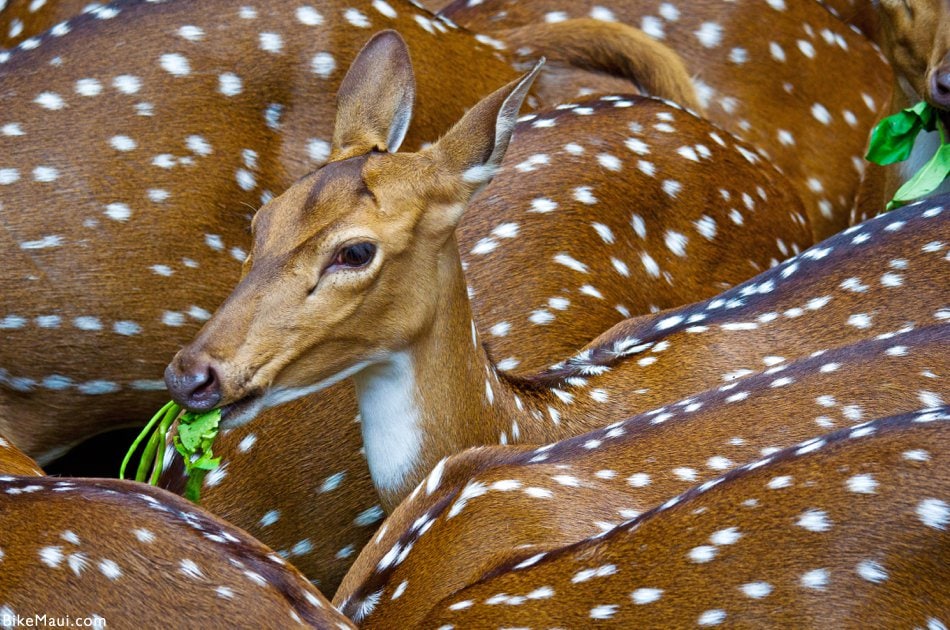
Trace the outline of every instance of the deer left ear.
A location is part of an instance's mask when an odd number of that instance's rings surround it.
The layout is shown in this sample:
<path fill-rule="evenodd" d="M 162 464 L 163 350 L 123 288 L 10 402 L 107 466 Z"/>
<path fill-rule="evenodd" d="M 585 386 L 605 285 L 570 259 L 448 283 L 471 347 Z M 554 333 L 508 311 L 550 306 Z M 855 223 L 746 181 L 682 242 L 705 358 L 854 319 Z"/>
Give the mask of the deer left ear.
<path fill-rule="evenodd" d="M 337 113 L 330 161 L 336 161 L 364 154 L 374 149 L 396 152 L 404 139 L 411 120 L 415 90 L 415 81 L 408 50 L 404 40 L 395 30 L 385 30 L 372 37 L 355 58 L 338 90 L 337 97 Z"/>
<path fill-rule="evenodd" d="M 457 176 L 467 189 L 470 196 L 490 181 L 500 165 L 506 152 L 522 105 L 532 84 L 539 73 L 544 62 L 542 58 L 531 71 L 488 96 L 467 112 L 457 124 L 430 149 L 443 170 L 453 176 Z"/>

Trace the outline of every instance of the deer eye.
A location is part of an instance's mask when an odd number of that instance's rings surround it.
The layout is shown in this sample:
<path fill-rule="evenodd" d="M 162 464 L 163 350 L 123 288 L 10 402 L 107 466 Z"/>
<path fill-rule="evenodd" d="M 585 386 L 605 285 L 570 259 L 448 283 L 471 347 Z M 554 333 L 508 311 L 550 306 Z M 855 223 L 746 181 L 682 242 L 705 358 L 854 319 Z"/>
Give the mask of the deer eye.
<path fill-rule="evenodd" d="M 359 268 L 367 265 L 372 261 L 377 249 L 375 244 L 368 242 L 360 242 L 355 244 L 347 245 L 339 250 L 331 263 L 331 267 Z"/>

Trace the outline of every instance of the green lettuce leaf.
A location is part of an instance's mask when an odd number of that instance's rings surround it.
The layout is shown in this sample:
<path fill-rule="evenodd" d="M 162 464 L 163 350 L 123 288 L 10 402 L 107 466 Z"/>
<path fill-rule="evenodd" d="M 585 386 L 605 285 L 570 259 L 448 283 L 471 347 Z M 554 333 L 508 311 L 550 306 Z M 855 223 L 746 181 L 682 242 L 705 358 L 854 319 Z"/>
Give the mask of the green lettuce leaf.
<path fill-rule="evenodd" d="M 939 187 L 950 174 L 950 144 L 942 144 L 932 158 L 908 181 L 897 191 L 893 199 L 888 205 L 888 210 L 927 195 Z"/>
<path fill-rule="evenodd" d="M 872 132 L 866 159 L 872 162 L 882 165 L 887 165 L 906 160 L 912 151 L 916 139 L 921 130 L 932 131 L 936 128 L 936 121 L 937 117 L 932 107 L 922 101 L 913 107 L 905 109 L 880 121 Z"/>

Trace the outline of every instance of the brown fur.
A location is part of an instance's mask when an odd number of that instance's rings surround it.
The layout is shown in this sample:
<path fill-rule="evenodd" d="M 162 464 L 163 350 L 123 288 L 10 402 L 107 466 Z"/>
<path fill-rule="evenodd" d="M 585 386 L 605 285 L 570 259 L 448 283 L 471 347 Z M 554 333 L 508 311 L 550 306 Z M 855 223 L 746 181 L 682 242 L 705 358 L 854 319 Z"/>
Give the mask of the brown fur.
<path fill-rule="evenodd" d="M 416 382 L 430 384 L 418 392 L 423 440 L 421 459 L 401 486 L 384 490 L 390 505 L 443 456 L 492 438 L 542 444 L 713 388 L 738 367 L 760 371 L 768 352 L 791 360 L 819 350 L 867 338 L 860 328 L 840 324 L 864 305 L 838 286 L 847 276 L 864 274 L 869 262 L 855 259 L 848 234 L 831 244 L 835 254 L 802 259 L 798 266 L 817 265 L 807 271 L 781 267 L 756 281 L 764 287 L 789 280 L 781 292 L 771 288 L 747 305 L 745 297 L 761 293 L 755 282 L 735 289 L 705 316 L 711 331 L 685 332 L 686 324 L 659 331 L 654 327 L 668 315 L 623 322 L 590 346 L 592 360 L 580 359 L 540 378 L 525 381 L 494 373 L 480 347 L 471 347 L 470 313 L 456 248 L 448 244 L 446 232 L 471 189 L 458 179 L 472 158 L 486 154 L 483 134 L 495 128 L 489 115 L 500 99 L 497 94 L 467 115 L 482 125 L 463 124 L 425 152 L 405 155 L 371 153 L 349 183 L 341 180 L 332 197 L 321 198 L 320 213 L 301 205 L 318 182 L 332 175 L 317 173 L 258 213 L 256 260 L 230 308 L 220 312 L 194 344 L 182 351 L 174 369 L 191 369 L 191 362 L 214 356 L 225 380 L 223 404 L 233 402 L 248 392 L 275 386 L 296 387 L 310 385 L 376 353 L 404 350 L 413 354 Z M 384 253 L 367 270 L 332 278 L 301 308 L 283 298 L 311 285 L 342 240 L 372 238 Z M 923 270 L 906 281 L 911 301 L 900 301 L 903 308 L 874 314 L 874 329 L 892 331 L 942 299 L 925 282 L 931 271 Z M 686 354 L 649 352 L 628 357 L 614 348 L 632 337 L 664 348 L 676 333 Z M 263 290 L 254 267 L 263 259 L 286 261 L 280 272 L 266 275 L 284 284 L 279 290 Z M 754 320 L 768 312 L 791 313 L 787 317 L 791 324 L 732 330 L 729 324 Z M 262 369 L 255 366 L 252 381 L 238 379 L 249 356 L 273 356 Z M 876 233 L 879 240 L 920 238 L 920 228 L 909 226 L 902 231 Z M 306 235 L 287 236 L 299 216 L 312 217 Z M 829 292 L 835 306 L 804 307 Z M 250 296 L 257 296 L 256 315 L 247 320 Z M 573 402 L 561 400 L 552 388 L 569 392 Z M 486 384 L 492 388 L 495 403 L 486 405 Z M 528 411 L 515 412 L 518 395 Z M 368 199 L 355 193 L 365 187 L 372 192 Z M 600 375 L 600 360 L 611 370 Z M 519 435 L 513 432 L 513 419 L 519 421 Z M 813 273 L 815 284 L 805 281 Z"/>
<path fill-rule="evenodd" d="M 735 148 L 749 148 L 705 122 L 651 99 L 625 101 L 587 101 L 579 104 L 594 111 L 590 116 L 577 115 L 570 109 L 541 112 L 536 120 L 554 120 L 555 127 L 533 127 L 535 120 L 520 123 L 500 174 L 471 202 L 458 231 L 458 246 L 473 293 L 472 307 L 480 337 L 496 360 L 517 358 L 512 374 L 533 374 L 575 351 L 624 317 L 616 306 L 641 314 L 707 297 L 739 282 L 811 242 L 802 206 L 774 170 L 747 162 Z M 289 550 L 300 540 L 311 539 L 313 552 L 292 558 L 308 575 L 319 576 L 327 591 L 353 558 L 344 551 L 359 548 L 371 535 L 373 526 L 356 526 L 354 519 L 378 501 L 359 451 L 359 426 L 351 421 L 358 411 L 350 384 L 264 412 L 256 421 L 219 437 L 215 451 L 225 456 L 227 474 L 218 485 L 204 489 L 203 505 L 241 525 L 277 549 Z M 650 177 L 637 169 L 641 157 L 621 145 L 630 137 L 644 138 L 652 152 L 642 158 L 656 165 L 658 173 L 675 174 L 684 187 L 678 198 L 662 192 L 663 177 Z M 617 242 L 607 245 L 591 226 L 593 208 L 575 199 L 572 192 L 578 185 L 588 185 L 598 200 L 595 219 L 610 228 Z M 689 235 L 688 257 L 675 256 L 663 243 L 666 228 Z M 707 145 L 713 155 L 699 164 L 675 154 L 680 146 Z M 558 252 L 570 252 L 590 268 L 586 275 L 552 262 Z M 623 162 L 620 174 L 598 166 L 595 155 L 602 150 L 614 152 Z M 671 115 L 678 134 L 647 135 L 658 115 Z M 672 281 L 651 276 L 639 259 L 640 252 L 649 252 Z M 557 210 L 548 214 L 524 212 L 539 195 L 558 202 Z M 705 216 L 715 221 L 719 231 L 711 242 L 697 234 L 695 223 Z M 538 153 L 551 155 L 551 164 L 523 173 L 515 167 Z M 518 223 L 518 236 L 510 241 L 492 236 L 499 224 Z M 634 210 L 642 217 L 647 239 L 640 239 L 629 225 Z M 746 207 L 741 194 L 761 186 L 766 199 L 756 194 L 754 212 Z M 345 480 L 331 492 L 320 491 L 325 479 L 343 472 Z M 477 244 L 492 238 L 501 241 L 497 249 L 487 253 L 472 253 Z M 555 318 L 542 326 L 528 320 L 535 310 L 547 310 Z M 565 312 L 552 309 L 549 299 L 563 296 L 571 303 Z M 475 443 L 468 437 L 457 446 L 497 442 L 499 429 Z M 265 526 L 258 520 L 270 510 L 279 510 L 280 520 Z M 572 155 L 563 149 L 569 139 L 586 148 L 582 155 Z M 505 336 L 493 336 L 490 328 L 501 321 L 511 324 Z M 613 257 L 629 265 L 629 276 L 621 276 L 611 262 Z M 598 288 L 602 299 L 578 291 L 586 283 Z M 731 219 L 733 208 L 740 210 L 744 222 L 740 227 Z M 244 439 L 258 440 L 249 452 L 238 447 Z M 630 124 L 647 126 L 644 135 L 631 134 Z M 318 540 L 310 537 L 317 521 L 325 534 Z M 559 233 L 571 233 L 571 246 L 553 236 Z M 167 482 L 178 486 L 180 472 L 172 471 Z M 709 135 L 716 132 L 727 146 L 718 145 Z M 263 469 L 270 471 L 263 479 L 254 472 Z M 724 199 L 720 189 L 730 191 L 730 200 Z M 730 173 L 723 189 L 721 173 Z M 540 264 L 546 270 L 539 276 L 534 271 Z"/>
<path fill-rule="evenodd" d="M 365 628 L 418 627 L 508 627 L 542 623 L 560 627 L 586 627 L 596 606 L 613 606 L 607 622 L 623 627 L 691 627 L 708 610 L 724 610 L 727 624 L 739 627 L 850 627 L 918 625 L 943 617 L 950 603 L 944 584 L 949 577 L 947 525 L 927 525 L 920 515 L 922 502 L 944 496 L 949 484 L 945 448 L 949 436 L 946 407 L 928 415 L 896 414 L 824 436 L 815 449 L 794 446 L 763 458 L 753 449 L 743 461 L 756 464 L 720 475 L 703 472 L 709 486 L 670 481 L 670 467 L 684 460 L 655 455 L 649 435 L 658 433 L 661 454 L 671 449 L 691 460 L 688 444 L 701 443 L 694 434 L 683 440 L 675 425 L 650 426 L 644 416 L 623 424 L 630 433 L 604 437 L 603 430 L 543 449 L 545 461 L 533 463 L 543 452 L 500 448 L 471 451 L 451 459 L 436 489 L 420 488 L 412 501 L 401 505 L 386 524 L 386 535 L 365 549 L 334 602 Z M 783 399 L 778 412 L 751 413 L 776 429 L 778 422 L 810 423 L 811 409 Z M 678 420 L 680 427 L 725 421 L 737 429 L 737 412 L 721 407 Z M 882 566 L 888 575 L 879 585 L 858 576 L 857 565 L 871 560 Z M 822 510 L 828 523 L 826 531 L 803 528 L 801 518 L 810 510 Z M 807 588 L 801 579 L 814 569 L 825 569 L 828 579 L 820 588 Z M 631 487 L 627 474 L 651 471 L 646 487 Z M 631 601 L 643 588 L 660 589 L 654 602 Z M 762 584 L 767 590 L 754 598 L 741 590 L 747 584 Z M 854 489 L 855 478 L 872 480 L 868 494 Z M 765 379 L 747 386 L 769 398 Z M 603 439 L 604 445 L 590 451 L 582 445 L 586 439 Z M 588 523 L 588 534 L 570 538 L 578 523 Z M 692 559 L 704 546 L 713 557 L 705 562 Z M 593 473 L 611 470 L 617 477 L 608 482 Z M 922 451 L 922 462 L 905 454 Z M 464 484 L 470 499 L 458 498 Z M 536 557 L 530 567 L 514 567 Z"/>
<path fill-rule="evenodd" d="M 641 31 L 619 23 L 607 23 L 591 19 L 577 19 L 548 24 L 536 24 L 500 32 L 498 36 L 518 50 L 519 55 L 530 58 L 544 56 L 548 63 L 568 72 L 576 68 L 600 76 L 623 77 L 639 88 L 643 94 L 673 101 L 698 112 L 703 110 L 696 96 L 694 87 L 682 59 L 668 47 L 648 37 Z M 541 93 L 564 94 L 563 88 L 556 80 L 551 88 L 545 85 L 551 74 L 549 70 L 540 76 Z"/>
<path fill-rule="evenodd" d="M 725 470 L 830 431 L 939 404 L 949 393 L 938 379 L 950 366 L 943 348 L 950 339 L 950 326 L 931 317 L 945 302 L 945 290 L 929 288 L 942 256 L 938 250 L 919 255 L 922 246 L 949 233 L 945 208 L 937 218 L 926 218 L 922 212 L 944 208 L 942 203 L 900 210 L 814 248 L 825 256 L 817 260 L 804 257 L 753 280 L 719 297 L 722 304 L 752 292 L 743 289 L 774 284 L 772 291 L 732 309 L 709 308 L 709 301 L 620 324 L 588 346 L 589 352 L 547 375 L 542 382 L 549 387 L 564 387 L 566 377 L 597 373 L 596 366 L 610 369 L 577 390 L 574 405 L 561 407 L 561 428 L 595 414 L 603 427 L 552 447 L 475 449 L 447 462 L 443 473 L 432 473 L 395 512 L 349 573 L 335 599 L 351 616 L 370 594 L 394 588 L 405 579 L 440 599 L 478 581 L 490 565 L 524 546 L 522 557 L 576 542 L 624 519 L 621 510 L 643 512 Z M 416 538 L 409 528 L 420 520 L 437 520 L 426 535 L 412 545 L 420 563 L 389 571 L 376 571 L 380 562 L 395 545 L 404 548 Z M 473 484 L 489 487 L 508 478 L 521 481 L 512 492 L 490 492 L 486 503 L 476 498 L 460 517 L 442 518 L 453 503 L 460 507 Z M 411 600 L 391 602 L 383 596 L 378 622 L 394 617 L 416 624 L 425 610 Z M 583 393 L 598 387 L 610 394 L 607 412 L 621 422 L 608 426 L 599 406 L 589 403 Z M 685 322 L 664 333 L 662 322 L 679 315 L 685 320 L 696 312 L 708 314 L 698 325 L 711 330 L 698 332 Z M 429 560 L 451 547 L 459 562 L 433 575 Z M 486 523 L 497 523 L 499 509 L 509 512 L 507 526 L 490 540 L 484 538 Z M 632 338 L 650 347 L 627 357 L 617 352 L 617 343 Z M 617 409 L 631 408 L 629 399 L 648 400 L 649 411 L 627 419 Z M 751 331 L 730 331 L 724 328 L 738 322 L 761 322 L 771 312 L 778 318 Z M 869 286 L 889 270 L 909 283 L 898 287 Z M 553 494 L 523 504 L 527 487 L 539 487 Z M 867 330 L 855 326 L 852 313 L 867 313 L 873 323 Z M 814 296 L 827 296 L 830 300 L 817 310 L 806 306 Z M 743 366 L 749 374 L 718 374 L 729 367 Z M 871 242 L 852 244 L 856 235 L 869 235 Z M 898 273 L 903 258 L 915 272 Z M 643 358 L 654 361 L 634 368 L 632 362 Z M 595 475 L 600 470 L 615 471 L 610 478 Z M 693 470 L 689 477 L 676 474 L 679 469 Z M 888 225 L 901 226 L 894 237 Z M 575 482 L 557 481 L 564 474 Z"/>
<path fill-rule="evenodd" d="M 588 17 L 592 11 L 610 11 L 616 21 L 639 28 L 650 18 L 663 30 L 660 41 L 682 57 L 689 74 L 709 87 L 705 113 L 710 120 L 762 150 L 787 177 L 805 204 L 816 242 L 848 226 L 863 173 L 860 169 L 870 128 L 888 112 L 892 84 L 891 71 L 876 49 L 815 1 L 786 1 L 786 10 L 778 11 L 761 1 L 725 3 L 714 0 L 694 0 L 688 3 L 674 3 L 679 13 L 675 20 L 659 19 L 658 2 L 627 2 L 623 0 L 548 0 L 533 2 L 514 0 L 487 0 L 471 6 L 464 0 L 457 0 L 441 13 L 473 31 L 490 33 L 544 23 L 545 16 L 556 11 L 568 18 Z M 712 48 L 702 44 L 696 33 L 713 30 L 709 25 L 717 25 L 722 29 Z M 812 110 L 816 103 L 828 110 L 828 124 L 818 121 Z M 781 48 L 782 60 L 776 59 L 771 48 L 773 42 Z M 732 61 L 733 49 L 740 48 L 742 63 Z M 821 189 L 816 191 L 812 179 L 821 182 Z M 791 143 L 782 131 L 791 134 Z"/>
<path fill-rule="evenodd" d="M 873 41 L 877 41 L 880 33 L 880 18 L 872 0 L 818 0 L 835 15 L 847 23 L 858 29 L 866 36 Z"/>
<path fill-rule="evenodd" d="M 86 7 L 95 4 L 86 0 L 48 0 L 35 11 L 29 10 L 34 0 L 9 0 L 4 9 L 0 11 L 0 50 L 12 48 L 29 38 L 39 35 L 59 23 L 80 15 Z M 106 5 L 105 1 L 99 5 Z"/>
<path fill-rule="evenodd" d="M 662 44 L 649 38 L 640 30 L 621 24 L 582 19 L 546 24 L 536 24 L 500 32 L 499 36 L 517 50 L 519 55 L 530 58 L 545 56 L 550 67 L 540 76 L 539 93 L 564 94 L 557 75 L 580 70 L 608 79 L 621 76 L 637 87 L 644 95 L 664 98 L 701 113 L 703 109 L 696 97 L 696 91 L 680 56 Z"/>
<path fill-rule="evenodd" d="M 0 474 L 9 475 L 30 475 L 41 476 L 45 474 L 43 470 L 30 458 L 12 444 L 4 437 L 0 435 Z"/>
<path fill-rule="evenodd" d="M 40 477 L 7 477 L 0 481 L 0 526 L 3 533 L 4 580 L 0 580 L 0 598 L 7 610 L 27 618 L 44 613 L 54 618 L 99 615 L 112 628 L 168 626 L 172 627 L 353 628 L 297 570 L 249 535 L 170 493 L 131 482 Z M 193 563 L 200 575 L 186 573 L 186 562 Z M 120 573 L 111 579 L 106 573 L 116 567 Z"/>

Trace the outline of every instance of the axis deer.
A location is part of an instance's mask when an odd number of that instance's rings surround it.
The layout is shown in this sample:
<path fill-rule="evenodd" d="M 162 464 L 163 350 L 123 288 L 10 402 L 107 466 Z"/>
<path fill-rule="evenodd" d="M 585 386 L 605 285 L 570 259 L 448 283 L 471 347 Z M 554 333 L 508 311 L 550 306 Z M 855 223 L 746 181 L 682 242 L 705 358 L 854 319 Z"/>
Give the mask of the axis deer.
<path fill-rule="evenodd" d="M 247 229 L 254 208 L 327 159 L 334 108 L 333 97 L 347 64 L 374 28 L 393 27 L 404 33 L 416 57 L 428 70 L 418 76 L 419 118 L 405 145 L 416 148 L 436 137 L 491 88 L 517 76 L 496 40 L 461 30 L 406 1 L 327 1 L 319 6 L 282 1 L 259 5 L 213 1 L 161 3 L 121 1 L 77 17 L 0 54 L 0 211 L 4 257 L 0 322 L 6 340 L 0 358 L 0 431 L 43 464 L 79 441 L 145 416 L 163 397 L 158 365 L 200 327 L 237 279 L 249 244 Z M 103 61 L 103 50 L 122 50 L 110 66 Z M 445 76 L 456 76 L 453 90 L 444 90 Z M 39 351 L 49 347 L 65 348 L 61 353 Z"/>
<path fill-rule="evenodd" d="M 485 312 L 483 336 L 515 372 L 549 364 L 625 316 L 701 298 L 744 279 L 810 242 L 799 203 L 767 163 L 749 164 L 750 147 L 670 106 L 619 97 L 559 108 L 523 125 L 520 137 L 543 139 L 511 154 L 524 156 L 498 175 L 509 190 L 503 194 L 490 185 L 481 198 L 497 222 L 484 217 L 477 201 L 459 229 L 477 307 Z M 244 89 L 236 98 L 263 99 L 246 120 L 257 121 L 269 148 L 234 146 L 237 137 L 222 123 L 213 135 L 189 114 L 189 130 L 163 125 L 171 156 L 184 162 L 168 169 L 147 162 L 158 157 L 145 147 L 117 154 L 130 162 L 100 183 L 122 186 L 134 214 L 123 222 L 104 215 L 95 231 L 111 238 L 109 256 L 93 248 L 96 238 L 25 251 L 23 260 L 12 261 L 7 311 L 0 318 L 9 352 L 3 386 L 18 389 L 0 404 L 0 413 L 25 433 L 41 410 L 44 423 L 65 419 L 78 437 L 146 415 L 165 393 L 153 392 L 157 365 L 191 335 L 239 276 L 238 260 L 248 248 L 244 203 L 257 205 L 257 195 L 279 189 L 318 162 L 280 157 L 280 153 L 319 137 L 305 107 L 285 105 L 278 130 L 266 126 L 267 94 Z M 347 383 L 324 395 L 266 413 L 257 424 L 295 432 L 293 447 L 271 432 L 249 428 L 221 437 L 227 465 L 209 478 L 202 504 L 283 552 L 330 593 L 382 516 L 362 457 L 355 399 Z M 492 284 L 505 282 L 482 261 L 498 260 L 514 270 L 534 263 L 519 250 L 525 242 L 544 243 L 549 259 L 563 251 L 548 238 L 552 220 L 575 223 L 590 253 L 574 252 L 590 271 L 584 274 L 560 264 L 520 300 L 491 293 Z M 109 42 L 114 24 L 145 42 L 159 40 L 199 51 L 215 40 L 185 28 L 197 41 L 182 39 L 181 25 L 207 28 L 194 4 L 176 3 L 176 12 L 153 29 L 157 8 L 138 8 L 142 15 L 87 16 L 70 28 L 84 42 Z M 17 125 L 26 135 L 0 136 L 20 160 L 22 148 L 46 132 L 63 132 L 76 117 L 102 115 L 98 103 L 116 103 L 116 109 L 160 100 L 162 91 L 152 81 L 173 86 L 189 77 L 164 77 L 161 69 L 143 79 L 138 93 L 125 94 L 95 72 L 105 91 L 87 99 L 69 91 L 68 110 L 47 112 L 33 104 L 9 111 L 46 112 L 45 128 Z M 64 195 L 73 200 L 72 171 L 60 170 L 61 193 L 22 180 L 0 188 L 1 214 L 29 201 L 38 190 L 48 191 L 50 208 Z M 61 282 L 42 293 L 25 293 L 19 278 L 36 275 L 35 259 L 52 278 L 75 279 L 77 265 L 69 252 L 83 244 L 83 282 Z M 434 37 L 414 21 L 403 31 L 414 48 L 449 38 L 470 57 L 474 39 L 454 31 Z M 94 220 L 113 199 L 68 205 L 68 232 L 85 233 L 79 223 Z M 286 10 L 280 32 L 311 34 L 313 13 Z M 240 190 L 235 174 L 250 170 L 244 148 L 257 152 L 257 191 Z M 231 27 L 264 29 L 264 11 L 237 13 Z M 181 93 L 182 102 L 162 109 L 163 120 L 203 107 L 188 105 L 199 97 Z M 214 153 L 197 155 L 182 142 L 197 130 Z M 48 34 L 41 48 L 13 54 L 24 60 L 69 39 Z M 32 247 L 48 243 L 49 222 L 23 239 Z M 154 118 L 146 117 L 130 138 L 155 137 Z M 592 135 L 585 131 L 587 118 L 605 121 L 613 130 Z M 629 126 L 676 128 L 653 140 Z M 520 190 L 520 182 L 539 176 L 544 196 Z M 298 424 L 301 417 L 334 429 L 318 435 Z M 70 350 L 37 356 L 38 340 Z M 566 325 L 582 307 L 587 333 Z M 567 170 L 590 166 L 597 169 L 582 181 Z M 63 440 L 63 427 L 51 427 L 42 440 Z M 39 221 L 37 214 L 25 212 L 6 221 Z M 85 130 L 93 140 L 108 121 L 103 120 Z M 417 121 L 406 142 L 425 139 Z M 634 241 L 630 260 L 613 250 Z M 354 37 L 364 31 L 348 23 L 339 33 Z M 278 463 L 285 457 L 308 464 L 290 469 Z M 372 20 L 386 22 L 375 6 L 363 12 Z M 326 98 L 317 91 L 300 97 L 308 104 Z M 617 166 L 632 183 L 617 189 Z M 437 97 L 420 82 L 418 99 Z M 592 199 L 600 218 L 595 226 L 588 213 Z M 79 178 L 94 164 L 72 164 Z M 26 185 L 37 188 L 21 198 L 12 192 Z M 626 205 L 638 199 L 644 207 L 634 215 Z M 319 52 L 319 40 L 306 40 L 312 56 Z M 220 203 L 207 217 L 194 209 Z M 227 97 L 210 88 L 210 102 Z M 560 132 L 573 134 L 573 142 L 558 140 Z M 512 240 L 512 222 L 520 225 L 518 238 Z M 522 212 L 537 200 L 539 212 Z M 159 203 L 150 201 L 165 192 L 171 196 Z M 321 522 L 321 536 L 313 536 L 315 522 Z M 29 368 L 11 366 L 27 357 Z M 550 165 L 539 162 L 545 154 L 554 159 Z M 201 172 L 200 183 L 186 175 Z M 325 83 L 338 83 L 335 72 Z"/>
<path fill-rule="evenodd" d="M 457 0 L 440 13 L 472 30 L 500 35 L 506 30 L 565 19 L 588 17 L 635 26 L 680 54 L 694 79 L 708 118 L 758 148 L 787 175 L 805 203 L 817 242 L 849 226 L 854 202 L 862 185 L 864 151 L 870 130 L 879 119 L 890 113 L 891 73 L 880 53 L 865 39 L 815 2 L 738 2 L 734 3 L 600 0 L 486 0 L 475 3 Z M 836 68 L 831 81 L 828 67 Z"/>
<path fill-rule="evenodd" d="M 283 627 L 354 628 L 295 568 L 247 534 L 170 493 L 138 483 L 113 480 L 9 476 L 0 476 L 0 529 L 3 533 L 1 552 L 4 579 L 0 581 L 0 621 L 6 628 L 29 624 L 14 620 L 19 617 L 33 621 L 34 615 L 46 615 L 51 619 L 70 618 L 97 628 L 166 627 Z"/>
<path fill-rule="evenodd" d="M 938 317 L 946 293 L 922 281 L 898 278 L 895 287 L 913 287 L 912 297 L 886 313 L 851 312 L 846 283 L 831 309 L 834 287 L 809 285 L 800 269 L 833 267 L 835 274 L 860 274 L 868 265 L 852 253 L 870 235 L 844 235 L 712 300 L 669 314 L 642 330 L 638 318 L 618 324 L 565 365 L 529 379 L 510 377 L 497 370 L 478 341 L 454 234 L 469 198 L 501 163 L 520 104 L 537 69 L 482 101 L 437 143 L 417 153 L 399 154 L 385 138 L 398 137 L 409 120 L 411 71 L 395 74 L 382 92 L 373 73 L 361 67 L 344 80 L 331 162 L 261 209 L 254 218 L 254 243 L 242 282 L 192 343 L 180 352 L 165 372 L 169 390 L 179 404 L 198 411 L 222 406 L 226 425 L 245 423 L 263 409 L 352 377 L 360 403 L 363 438 L 371 474 L 387 508 L 395 504 L 444 456 L 474 445 L 503 441 L 545 443 L 600 427 L 644 409 L 654 395 L 669 403 L 717 382 L 749 361 L 759 366 L 768 352 L 791 358 L 832 345 L 823 332 L 834 325 L 838 344 L 866 337 L 868 327 L 894 331 L 905 324 L 907 313 L 929 312 Z M 649 365 L 659 362 L 671 342 L 659 343 L 677 332 L 697 338 L 703 362 L 664 361 L 661 380 L 649 381 Z M 879 239 L 923 238 L 894 219 L 894 228 L 880 231 Z M 720 356 L 704 357 L 710 343 L 730 350 Z M 803 343 L 801 326 L 808 323 L 815 334 L 810 344 Z M 793 329 L 768 324 L 806 316 Z M 356 120 L 347 103 L 362 103 L 358 111 L 371 125 Z M 362 146 L 339 142 L 339 138 L 364 138 Z M 760 322 L 745 318 L 770 315 Z"/>
<path fill-rule="evenodd" d="M 506 374 L 530 374 L 567 356 L 627 315 L 646 313 L 711 296 L 764 269 L 811 242 L 801 203 L 776 172 L 760 164 L 750 164 L 743 155 L 750 148 L 705 121 L 658 101 L 633 97 L 606 97 L 527 116 L 519 125 L 500 171 L 466 211 L 457 234 L 478 334 Z M 225 463 L 202 492 L 202 505 L 244 528 L 291 560 L 330 593 L 383 515 L 362 456 L 355 396 L 346 382 L 319 394 L 266 411 L 254 422 L 221 435 L 214 447 Z M 181 469 L 175 466 L 161 483 L 170 490 L 182 490 Z M 522 278 L 541 261 L 548 263 L 544 274 L 525 284 Z M 676 134 L 652 133 L 655 124 L 675 126 Z M 550 237 L 555 231 L 571 235 L 569 243 Z"/>
<path fill-rule="evenodd" d="M 336 600 L 343 611 L 365 628 L 424 627 L 515 627 L 530 626 L 585 627 L 600 623 L 619 627 L 764 626 L 811 627 L 940 627 L 946 622 L 950 601 L 945 585 L 950 576 L 950 521 L 948 459 L 950 408 L 942 407 L 874 419 L 757 458 L 724 474 L 664 496 L 641 513 L 632 509 L 621 523 L 572 543 L 559 543 L 556 534 L 591 516 L 585 510 L 621 495 L 633 496 L 641 479 L 620 477 L 646 455 L 632 435 L 606 435 L 601 431 L 512 457 L 499 448 L 457 456 L 479 461 L 465 487 L 442 492 L 443 483 L 466 483 L 462 478 L 446 479 L 439 468 L 416 493 L 419 498 L 401 505 L 386 524 L 403 533 L 400 542 L 371 566 L 363 558 L 378 551 L 369 546 L 346 581 L 365 568 L 357 598 Z M 525 513 L 547 516 L 525 537 L 535 543 L 498 549 L 493 538 L 513 536 Z M 593 451 L 582 446 L 584 438 L 604 443 Z M 610 491 L 605 480 L 619 466 Z M 806 406 L 789 414 L 813 415 Z M 601 479 L 588 475 L 600 468 Z"/>

